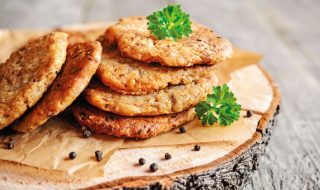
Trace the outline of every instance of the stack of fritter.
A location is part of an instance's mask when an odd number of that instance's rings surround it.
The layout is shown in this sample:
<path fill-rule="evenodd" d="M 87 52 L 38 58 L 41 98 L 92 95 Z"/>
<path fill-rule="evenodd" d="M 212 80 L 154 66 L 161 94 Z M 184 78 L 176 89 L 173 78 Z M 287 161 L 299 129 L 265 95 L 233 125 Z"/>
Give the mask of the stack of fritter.
<path fill-rule="evenodd" d="M 148 138 L 167 131 L 191 121 L 195 116 L 194 106 L 204 98 L 218 82 L 214 72 L 232 53 L 232 48 L 229 41 L 219 36 L 208 28 L 194 22 L 192 24 L 192 35 L 177 40 L 167 39 L 160 40 L 154 37 L 147 28 L 147 19 L 143 17 L 129 17 L 120 20 L 117 24 L 110 26 L 102 36 L 96 41 L 87 41 L 87 37 L 91 39 L 95 32 L 79 33 L 75 32 L 69 34 L 62 32 L 55 32 L 30 41 L 24 47 L 13 53 L 5 63 L 0 65 L 0 129 L 11 125 L 16 130 L 22 132 L 32 131 L 46 122 L 49 118 L 58 114 L 64 110 L 82 93 L 85 100 L 80 99 L 72 106 L 73 114 L 80 125 L 84 126 L 95 132 L 121 137 L 138 138 Z M 95 78 L 91 79 L 95 73 Z"/>
<path fill-rule="evenodd" d="M 122 19 L 116 24 L 109 27 L 103 36 L 99 38 L 103 46 L 103 52 L 101 58 L 101 62 L 96 74 L 96 78 L 92 80 L 82 95 L 88 103 L 79 103 L 72 108 L 74 116 L 80 124 L 96 132 L 120 137 L 139 138 L 148 138 L 167 131 L 191 121 L 195 117 L 194 106 L 206 97 L 206 96 L 217 83 L 217 79 L 214 72 L 219 65 L 232 54 L 232 47 L 229 41 L 219 36 L 207 27 L 194 22 L 192 24 L 192 35 L 178 40 L 167 39 L 159 40 L 154 37 L 147 28 L 147 19 L 143 17 L 130 17 Z"/>

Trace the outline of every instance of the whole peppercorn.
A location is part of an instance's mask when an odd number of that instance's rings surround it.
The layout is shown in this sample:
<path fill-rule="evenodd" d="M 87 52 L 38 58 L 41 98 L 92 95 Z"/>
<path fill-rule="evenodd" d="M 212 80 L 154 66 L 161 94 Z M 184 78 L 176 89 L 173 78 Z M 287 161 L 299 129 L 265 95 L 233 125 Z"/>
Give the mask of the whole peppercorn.
<path fill-rule="evenodd" d="M 280 106 L 279 104 L 276 108 L 276 113 L 278 114 L 280 110 Z"/>
<path fill-rule="evenodd" d="M 7 144 L 7 148 L 9 149 L 13 149 L 15 145 L 15 141 L 12 137 Z"/>
<path fill-rule="evenodd" d="M 152 163 L 150 166 L 150 171 L 153 172 L 157 171 L 158 169 L 158 165 L 156 163 Z"/>
<path fill-rule="evenodd" d="M 144 158 L 140 158 L 138 162 L 139 162 L 139 165 L 143 165 L 147 162 L 146 161 Z"/>
<path fill-rule="evenodd" d="M 171 154 L 167 153 L 165 153 L 165 159 L 168 160 L 172 158 Z"/>
<path fill-rule="evenodd" d="M 75 159 L 77 155 L 76 152 L 70 152 L 69 155 L 70 160 L 71 159 Z"/>
<path fill-rule="evenodd" d="M 195 145 L 194 147 L 194 151 L 200 151 L 201 147 L 200 145 Z"/>
<path fill-rule="evenodd" d="M 251 110 L 248 110 L 246 113 L 246 117 L 251 117 L 253 114 Z"/>
<path fill-rule="evenodd" d="M 92 135 L 91 131 L 86 129 L 86 130 L 83 131 L 83 136 L 84 138 L 88 138 Z"/>
<path fill-rule="evenodd" d="M 186 131 L 185 127 L 180 127 L 179 129 L 180 133 L 185 133 Z"/>
<path fill-rule="evenodd" d="M 97 151 L 96 150 L 95 155 L 97 161 L 101 161 L 102 159 L 102 152 L 101 151 Z"/>

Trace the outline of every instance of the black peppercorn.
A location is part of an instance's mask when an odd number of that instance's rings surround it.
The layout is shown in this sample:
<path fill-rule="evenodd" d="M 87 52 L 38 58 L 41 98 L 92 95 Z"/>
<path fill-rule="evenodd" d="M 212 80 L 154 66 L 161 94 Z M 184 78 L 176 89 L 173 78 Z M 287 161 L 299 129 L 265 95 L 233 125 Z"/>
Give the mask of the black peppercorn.
<path fill-rule="evenodd" d="M 200 145 L 195 145 L 194 147 L 194 151 L 200 151 L 201 147 Z"/>
<path fill-rule="evenodd" d="M 102 152 L 101 151 L 97 151 L 96 150 L 95 155 L 97 161 L 101 161 L 102 159 Z"/>
<path fill-rule="evenodd" d="M 280 105 L 277 105 L 276 110 L 276 114 L 278 114 L 280 109 Z"/>
<path fill-rule="evenodd" d="M 180 127 L 179 129 L 180 133 L 185 133 L 186 131 L 185 127 Z"/>
<path fill-rule="evenodd" d="M 69 155 L 70 160 L 71 159 L 75 159 L 77 155 L 76 152 L 70 152 Z"/>
<path fill-rule="evenodd" d="M 168 160 L 172 158 L 171 154 L 167 153 L 165 153 L 165 159 Z"/>
<path fill-rule="evenodd" d="M 84 130 L 83 133 L 83 137 L 85 138 L 89 138 L 91 135 L 91 131 L 89 130 Z"/>
<path fill-rule="evenodd" d="M 157 171 L 158 169 L 158 165 L 156 163 L 152 163 L 150 166 L 150 171 L 153 172 Z"/>
<path fill-rule="evenodd" d="M 253 114 L 251 110 L 248 110 L 246 113 L 246 117 L 251 117 Z"/>
<path fill-rule="evenodd" d="M 144 165 L 146 162 L 147 161 L 143 158 L 140 158 L 139 161 L 139 165 Z"/>
<path fill-rule="evenodd" d="M 15 145 L 15 140 L 11 138 L 7 144 L 7 148 L 9 149 L 13 149 Z"/>

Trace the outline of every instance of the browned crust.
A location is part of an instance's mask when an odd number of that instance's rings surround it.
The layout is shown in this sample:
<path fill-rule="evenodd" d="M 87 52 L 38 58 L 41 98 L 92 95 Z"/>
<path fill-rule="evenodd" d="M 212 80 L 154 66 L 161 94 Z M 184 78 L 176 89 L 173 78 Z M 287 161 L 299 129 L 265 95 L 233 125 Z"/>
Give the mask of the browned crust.
<path fill-rule="evenodd" d="M 126 95 L 113 91 L 104 85 L 97 81 L 92 81 L 83 93 L 85 99 L 91 104 L 102 110 L 125 116 L 151 116 L 181 112 L 190 108 L 205 98 L 207 94 L 211 91 L 212 87 L 218 84 L 218 80 L 216 76 L 211 76 L 211 78 L 203 78 L 194 83 L 183 85 L 169 86 L 169 87 L 150 94 L 137 96 L 131 95 Z"/>
<path fill-rule="evenodd" d="M 111 46 L 118 46 L 119 50 L 126 56 L 148 63 L 157 62 L 163 65 L 170 66 L 181 67 L 190 66 L 198 64 L 207 64 L 212 65 L 231 57 L 232 53 L 232 47 L 230 42 L 217 34 L 212 30 L 202 25 L 192 21 L 192 29 L 193 31 L 191 35 L 178 40 L 167 39 L 159 40 L 154 37 L 147 28 L 147 19 L 144 17 L 128 17 L 120 19 L 118 23 L 109 27 L 106 31 L 104 36 L 108 45 Z"/>
<path fill-rule="evenodd" d="M 113 136 L 130 138 L 143 139 L 152 137 L 168 131 L 172 129 L 182 125 L 194 119 L 195 115 L 194 108 L 180 113 L 150 117 L 130 117 L 120 116 L 112 114 L 105 112 L 86 104 L 87 105 L 75 105 L 72 107 L 73 115 L 80 125 L 84 126 L 88 128 L 96 133 L 109 135 Z"/>
<path fill-rule="evenodd" d="M 64 110 L 78 97 L 88 84 L 90 80 L 96 71 L 100 62 L 102 49 L 100 43 L 92 41 L 90 42 L 76 43 L 68 47 L 67 54 L 67 60 L 61 72 L 58 76 L 54 81 L 52 85 L 48 91 L 38 104 L 20 120 L 13 124 L 13 129 L 20 132 L 26 132 L 31 131 L 35 129 L 47 121 L 49 118 L 58 114 Z"/>
<path fill-rule="evenodd" d="M 115 50 L 104 49 L 101 62 L 96 74 L 100 81 L 109 87 L 113 90 L 119 92 L 123 94 L 138 95 L 144 95 L 165 88 L 169 85 L 188 84 L 200 80 L 200 78 L 207 77 L 212 75 L 217 66 L 197 66 L 185 68 L 181 68 L 167 67 L 156 64 L 151 64 L 145 63 L 129 58 L 122 56 L 119 51 Z"/>
<path fill-rule="evenodd" d="M 24 113 L 28 108 L 33 106 L 43 95 L 45 93 L 56 77 L 62 66 L 65 61 L 67 45 L 67 33 L 55 32 L 30 41 L 22 48 L 12 54 L 8 60 L 3 64 L 0 65 L 0 129 L 4 128 Z"/>

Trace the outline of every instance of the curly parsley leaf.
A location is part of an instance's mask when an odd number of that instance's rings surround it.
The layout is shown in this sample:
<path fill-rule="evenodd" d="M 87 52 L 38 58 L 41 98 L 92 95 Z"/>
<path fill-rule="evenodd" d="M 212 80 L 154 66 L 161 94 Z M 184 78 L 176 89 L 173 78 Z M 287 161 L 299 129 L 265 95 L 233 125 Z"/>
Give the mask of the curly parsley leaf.
<path fill-rule="evenodd" d="M 186 13 L 182 11 L 180 5 L 168 5 L 168 6 L 160 11 L 156 11 L 151 15 L 147 17 L 148 23 L 148 30 L 158 39 L 173 38 L 171 39 L 177 40 L 175 39 L 180 39 L 184 36 L 188 36 L 192 33 L 191 24 L 189 17 L 191 17 Z"/>
<path fill-rule="evenodd" d="M 232 92 L 226 84 L 222 86 L 217 86 L 212 89 L 212 93 L 207 95 L 207 100 L 198 103 L 195 108 L 196 114 L 201 121 L 202 125 L 208 124 L 212 125 L 217 122 L 222 126 L 227 126 L 231 124 L 235 121 L 239 119 L 241 107 L 241 105 L 236 102 L 237 100 Z"/>

